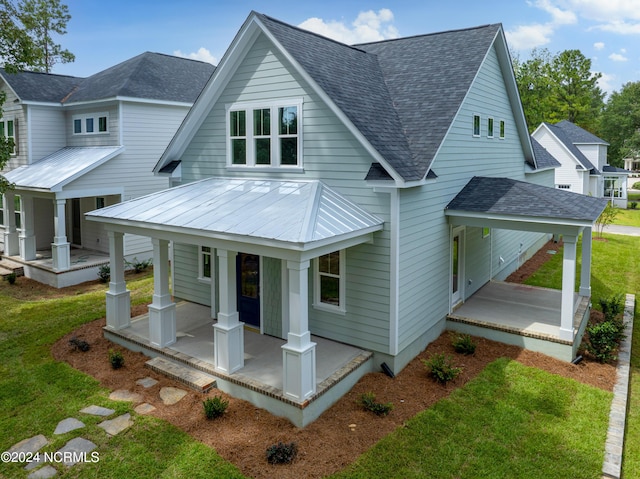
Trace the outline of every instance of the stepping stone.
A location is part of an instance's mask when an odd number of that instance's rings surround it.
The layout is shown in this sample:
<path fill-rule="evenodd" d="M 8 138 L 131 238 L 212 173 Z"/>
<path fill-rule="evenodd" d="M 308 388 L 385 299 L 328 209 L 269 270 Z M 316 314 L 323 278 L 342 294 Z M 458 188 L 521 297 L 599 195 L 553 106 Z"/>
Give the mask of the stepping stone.
<path fill-rule="evenodd" d="M 138 403 L 142 401 L 142 397 L 140 394 L 127 390 L 121 390 L 123 389 L 114 391 L 110 394 L 109 399 L 121 401 L 129 401 Z"/>
<path fill-rule="evenodd" d="M 67 466 L 72 466 L 82 459 L 83 455 L 85 452 L 87 460 L 91 458 L 89 453 L 98 447 L 94 443 L 86 439 L 79 437 L 76 438 L 72 439 L 68 442 L 60 449 L 56 452 L 62 453 L 63 463 Z M 65 455 L 64 453 L 68 453 L 69 452 L 76 454 Z"/>
<path fill-rule="evenodd" d="M 111 420 L 107 420 L 102 422 L 97 425 L 104 429 L 108 434 L 112 436 L 116 435 L 131 426 L 133 422 L 129 413 L 126 413 Z"/>
<path fill-rule="evenodd" d="M 38 435 L 36 436 L 22 440 L 11 447 L 7 452 L 14 453 L 34 453 L 49 443 L 44 435 Z"/>
<path fill-rule="evenodd" d="M 68 418 L 59 422 L 54 432 L 57 435 L 64 434 L 71 431 L 81 428 L 85 427 L 84 423 L 75 418 Z"/>
<path fill-rule="evenodd" d="M 53 477 L 58 474 L 56 469 L 50 465 L 47 465 L 39 469 L 30 473 L 27 477 L 27 479 L 48 479 Z"/>
<path fill-rule="evenodd" d="M 149 388 L 153 386 L 158 383 L 158 381 L 150 377 L 146 377 L 136 381 L 136 383 L 144 387 L 145 388 Z"/>
<path fill-rule="evenodd" d="M 143 403 L 139 405 L 134 409 L 136 413 L 144 415 L 156 410 L 156 408 L 152 405 L 147 403 Z"/>
<path fill-rule="evenodd" d="M 181 389 L 172 387 L 163 387 L 160 391 L 160 397 L 165 405 L 172 405 L 176 403 L 182 399 L 187 393 L 187 392 Z"/>
<path fill-rule="evenodd" d="M 95 405 L 92 405 L 85 408 L 80 411 L 82 413 L 98 416 L 108 416 L 114 413 L 115 410 Z"/>

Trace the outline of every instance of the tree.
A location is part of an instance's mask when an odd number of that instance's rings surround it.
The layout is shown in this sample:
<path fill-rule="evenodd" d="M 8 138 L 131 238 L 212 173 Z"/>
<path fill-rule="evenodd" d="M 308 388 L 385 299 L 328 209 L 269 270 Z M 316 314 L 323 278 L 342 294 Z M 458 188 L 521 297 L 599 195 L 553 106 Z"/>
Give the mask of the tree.
<path fill-rule="evenodd" d="M 619 212 L 619 210 L 610 203 L 612 202 L 608 202 L 605 208 L 601 214 L 596 221 L 596 226 L 597 234 L 598 238 L 602 238 L 602 234 L 605 227 L 612 224 Z"/>
<path fill-rule="evenodd" d="M 619 92 L 615 91 L 610 96 L 604 108 L 599 129 L 601 136 L 609 141 L 608 155 L 613 166 L 622 166 L 622 159 L 630 157 L 636 158 L 640 157 L 640 81 L 626 83 Z"/>
<path fill-rule="evenodd" d="M 60 3 L 60 0 L 21 0 L 21 6 L 20 19 L 36 50 L 36 61 L 32 66 L 37 70 L 49 73 L 56 63 L 67 63 L 75 61 L 75 56 L 68 50 L 62 49 L 60 45 L 55 43 L 51 36 L 53 32 L 62 35 L 66 34 L 67 23 L 71 18 L 66 5 Z"/>
<path fill-rule="evenodd" d="M 591 60 L 587 58 L 578 50 L 567 50 L 552 56 L 547 49 L 540 50 L 534 49 L 529 60 L 521 63 L 518 59 L 514 63 L 514 70 L 525 114 L 531 132 L 543 121 L 554 123 L 566 119 L 592 132 L 597 130 L 599 117 L 602 110 L 604 94 L 596 83 L 601 78 L 601 74 L 591 72 Z"/>

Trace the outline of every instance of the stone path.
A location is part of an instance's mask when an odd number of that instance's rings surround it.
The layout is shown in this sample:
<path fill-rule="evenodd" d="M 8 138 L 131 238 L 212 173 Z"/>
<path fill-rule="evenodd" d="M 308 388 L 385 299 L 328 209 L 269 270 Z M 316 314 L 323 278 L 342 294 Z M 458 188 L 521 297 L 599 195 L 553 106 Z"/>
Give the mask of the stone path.
<path fill-rule="evenodd" d="M 47 479 L 57 476 L 59 471 L 81 462 L 98 462 L 100 458 L 99 452 L 95 451 L 98 445 L 87 439 L 79 436 L 71 439 L 55 452 L 41 452 L 50 442 L 45 435 L 40 434 L 29 438 L 25 439 L 13 445 L 7 452 L 14 455 L 35 458 L 26 464 L 25 471 L 31 471 L 27 477 L 29 479 Z M 115 414 L 115 410 L 95 405 L 91 405 L 78 412 L 86 415 L 97 416 L 106 418 L 96 426 L 105 431 L 108 437 L 112 437 L 124 431 L 133 425 L 133 418 L 129 412 L 116 417 L 109 418 Z M 113 400 L 139 403 L 134 410 L 139 414 L 147 414 L 156 409 L 152 404 L 142 403 L 142 396 L 132 391 L 126 390 L 116 390 L 110 394 L 109 399 Z M 62 435 L 78 430 L 86 430 L 87 426 L 79 418 L 70 417 L 59 421 L 52 435 Z M 170 387 L 164 387 L 159 390 L 159 398 L 164 404 L 169 405 L 175 404 L 188 393 L 181 389 Z M 158 381 L 150 377 L 137 380 L 137 384 L 145 388 L 153 387 Z"/>

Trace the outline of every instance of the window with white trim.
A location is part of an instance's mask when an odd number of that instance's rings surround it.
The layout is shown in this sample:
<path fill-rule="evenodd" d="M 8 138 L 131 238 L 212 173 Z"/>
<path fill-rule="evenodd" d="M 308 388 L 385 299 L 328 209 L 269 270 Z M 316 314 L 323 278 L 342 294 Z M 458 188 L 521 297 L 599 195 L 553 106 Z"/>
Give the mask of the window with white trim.
<path fill-rule="evenodd" d="M 212 248 L 207 246 L 200 246 L 199 251 L 199 268 L 198 279 L 208 281 L 210 281 L 212 277 Z"/>
<path fill-rule="evenodd" d="M 505 139 L 505 122 L 504 120 L 500 120 L 499 125 L 499 138 L 501 139 Z"/>
<path fill-rule="evenodd" d="M 314 306 L 327 310 L 345 312 L 345 250 L 340 250 L 323 255 L 316 259 L 315 263 L 316 277 L 314 292 Z"/>
<path fill-rule="evenodd" d="M 21 221 L 22 217 L 21 214 L 22 210 L 21 203 L 21 196 L 19 195 L 15 195 L 14 198 L 14 206 L 15 224 L 17 229 L 21 229 L 22 222 Z"/>
<path fill-rule="evenodd" d="M 480 130 L 481 120 L 480 115 L 473 115 L 473 136 L 475 137 L 479 137 L 480 135 Z"/>
<path fill-rule="evenodd" d="M 493 138 L 494 136 L 494 119 L 490 117 L 488 118 L 487 119 L 487 137 L 489 138 Z"/>
<path fill-rule="evenodd" d="M 558 189 L 564 189 L 569 190 L 571 189 L 571 185 L 569 184 L 557 184 L 556 187 Z"/>
<path fill-rule="evenodd" d="M 228 138 L 228 166 L 235 167 L 302 167 L 301 150 L 301 122 L 302 100 L 295 100 L 285 100 L 274 103 L 241 103 L 227 106 Z"/>
<path fill-rule="evenodd" d="M 13 148 L 10 155 L 15 155 L 17 152 L 15 121 L 14 119 L 4 118 L 0 120 L 0 136 L 12 141 L 13 145 Z"/>
<path fill-rule="evenodd" d="M 87 135 L 108 133 L 108 113 L 104 112 L 105 113 L 95 113 L 91 114 L 75 115 L 72 118 L 73 122 L 73 135 Z"/>

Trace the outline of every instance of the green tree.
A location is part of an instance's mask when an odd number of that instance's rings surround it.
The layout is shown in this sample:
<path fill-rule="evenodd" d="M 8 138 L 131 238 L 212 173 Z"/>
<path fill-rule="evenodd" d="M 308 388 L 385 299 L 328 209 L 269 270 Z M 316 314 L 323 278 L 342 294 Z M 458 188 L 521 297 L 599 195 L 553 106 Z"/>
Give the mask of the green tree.
<path fill-rule="evenodd" d="M 518 59 L 514 60 L 514 71 L 523 107 L 531 132 L 543 121 L 553 123 L 566 119 L 592 132 L 597 130 L 599 117 L 603 106 L 603 93 L 597 84 L 602 74 L 591 72 L 591 61 L 578 50 L 567 50 L 552 56 L 547 49 L 534 49 L 529 59 L 523 62 Z"/>
<path fill-rule="evenodd" d="M 619 92 L 615 91 L 611 94 L 606 103 L 602 114 L 599 131 L 601 136 L 609 142 L 608 154 L 611 164 L 615 166 L 622 166 L 622 160 L 629 157 L 640 158 L 640 81 L 626 83 Z"/>
<path fill-rule="evenodd" d="M 36 50 L 36 62 L 31 66 L 39 71 L 50 72 L 55 64 L 73 62 L 76 57 L 68 50 L 62 49 L 60 45 L 55 43 L 52 37 L 53 32 L 61 36 L 67 33 L 66 28 L 71 16 L 68 12 L 68 7 L 57 0 L 21 0 L 20 19 Z"/>

